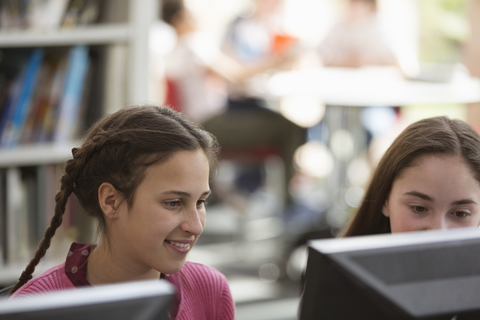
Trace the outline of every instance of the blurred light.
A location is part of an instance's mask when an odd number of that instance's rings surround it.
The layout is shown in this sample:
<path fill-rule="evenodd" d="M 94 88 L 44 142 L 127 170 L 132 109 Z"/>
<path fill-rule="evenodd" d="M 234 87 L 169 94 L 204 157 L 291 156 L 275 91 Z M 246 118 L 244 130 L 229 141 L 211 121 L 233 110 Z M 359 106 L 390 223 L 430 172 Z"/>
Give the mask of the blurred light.
<path fill-rule="evenodd" d="M 222 160 L 219 164 L 218 169 L 218 173 L 216 176 L 215 181 L 229 184 L 233 184 L 234 181 L 236 177 L 236 167 L 234 162 L 226 160 Z"/>
<path fill-rule="evenodd" d="M 276 264 L 272 263 L 264 263 L 259 269 L 259 276 L 262 281 L 269 283 L 274 282 L 279 278 L 280 274 L 280 270 L 278 266 Z"/>
<path fill-rule="evenodd" d="M 287 262 L 286 270 L 287 274 L 290 279 L 295 281 L 300 280 L 303 272 L 305 271 L 308 257 L 308 253 L 307 246 L 302 246 L 295 249 L 290 255 Z"/>
<path fill-rule="evenodd" d="M 280 101 L 280 110 L 281 114 L 291 121 L 302 127 L 308 128 L 318 124 L 323 119 L 325 112 L 325 105 L 321 102 L 319 98 L 312 95 L 303 95 L 299 94 L 297 95 L 293 95 L 282 97 Z"/>
<path fill-rule="evenodd" d="M 280 236 L 284 232 L 283 223 L 281 219 L 274 217 L 269 217 L 248 221 L 245 226 L 244 239 L 251 242 L 274 238 Z"/>
<path fill-rule="evenodd" d="M 229 278 L 229 287 L 235 302 L 237 303 L 248 302 L 270 299 L 278 294 L 278 288 L 257 279 L 253 277 L 242 277 L 238 276 Z"/>
<path fill-rule="evenodd" d="M 354 140 L 352 134 L 346 130 L 342 129 L 335 131 L 332 135 L 330 142 L 330 148 L 337 159 L 342 160 L 347 160 L 353 155 L 354 151 Z"/>
<path fill-rule="evenodd" d="M 334 228 L 341 228 L 346 223 L 348 215 L 347 209 L 345 208 L 338 208 L 335 210 L 331 210 L 327 212 L 326 218 L 328 225 Z"/>
<path fill-rule="evenodd" d="M 364 195 L 364 191 L 361 187 L 357 186 L 352 186 L 346 191 L 345 196 L 345 200 L 348 205 L 355 208 L 359 206 Z"/>
<path fill-rule="evenodd" d="M 294 162 L 298 169 L 308 175 L 319 178 L 323 178 L 329 175 L 333 168 L 334 164 L 334 160 L 332 155 L 330 151 L 323 143 L 316 141 L 309 141 L 303 145 L 298 148 L 295 152 L 294 157 Z"/>
<path fill-rule="evenodd" d="M 371 169 L 367 161 L 363 158 L 357 158 L 352 160 L 348 167 L 347 172 L 347 176 L 350 184 L 353 185 L 363 186 L 367 183 L 371 173 Z"/>
<path fill-rule="evenodd" d="M 334 24 L 338 14 L 338 10 L 334 2 L 330 1 L 308 0 L 284 0 L 284 18 L 285 28 L 288 33 L 295 36 L 309 44 L 316 44 L 323 38 L 328 31 L 330 27 Z"/>
<path fill-rule="evenodd" d="M 172 51 L 175 46 L 177 42 L 177 37 L 173 28 L 169 25 L 162 21 L 160 21 L 154 25 L 150 28 L 149 39 L 149 49 L 151 53 L 158 55 L 166 55 Z"/>
<path fill-rule="evenodd" d="M 393 108 L 389 107 L 368 107 L 363 109 L 361 115 L 361 120 L 364 127 L 374 136 L 382 134 L 388 131 L 392 127 L 396 120 L 396 114 Z"/>

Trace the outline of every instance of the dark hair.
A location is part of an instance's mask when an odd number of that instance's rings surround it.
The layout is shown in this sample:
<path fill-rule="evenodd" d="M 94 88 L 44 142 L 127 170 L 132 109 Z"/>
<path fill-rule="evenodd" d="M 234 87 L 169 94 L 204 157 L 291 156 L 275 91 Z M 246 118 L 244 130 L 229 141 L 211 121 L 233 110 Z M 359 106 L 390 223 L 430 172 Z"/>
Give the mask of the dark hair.
<path fill-rule="evenodd" d="M 435 117 L 421 120 L 408 126 L 395 140 L 381 159 L 373 175 L 361 205 L 353 218 L 342 234 L 343 237 L 384 233 L 391 233 L 389 218 L 382 215 L 382 208 L 389 196 L 394 180 L 417 159 L 423 156 L 434 154 L 442 155 L 461 156 L 469 166 L 478 181 L 480 181 L 480 135 L 464 121 L 450 119 L 446 117 Z"/>
<path fill-rule="evenodd" d="M 100 120 L 90 128 L 85 137 L 81 147 L 72 149 L 73 158 L 67 161 L 64 174 L 61 179 L 61 187 L 55 198 L 56 203 L 54 215 L 34 256 L 22 274 L 18 282 L 11 290 L 10 295 L 32 278 L 32 274 L 40 260 L 44 256 L 57 229 L 61 224 L 67 201 L 70 195 L 74 193 L 80 203 L 88 214 L 98 219 L 99 223 L 99 231 L 104 234 L 107 232 L 104 217 L 99 204 L 98 193 L 99 186 L 105 182 L 111 183 L 122 195 L 127 202 L 128 207 L 132 205 L 137 187 L 143 179 L 146 168 L 151 165 L 164 162 L 176 152 L 186 150 L 203 150 L 208 158 L 211 176 L 215 173 L 218 164 L 219 146 L 214 136 L 203 130 L 200 126 L 189 121 L 181 114 L 167 107 L 149 106 L 135 106 L 122 109 Z"/>
<path fill-rule="evenodd" d="M 185 11 L 185 6 L 183 0 L 162 0 L 161 9 L 161 14 L 160 12 L 161 19 L 165 21 L 167 24 L 172 25 L 174 24 L 175 20 L 178 16 L 180 14 Z"/>

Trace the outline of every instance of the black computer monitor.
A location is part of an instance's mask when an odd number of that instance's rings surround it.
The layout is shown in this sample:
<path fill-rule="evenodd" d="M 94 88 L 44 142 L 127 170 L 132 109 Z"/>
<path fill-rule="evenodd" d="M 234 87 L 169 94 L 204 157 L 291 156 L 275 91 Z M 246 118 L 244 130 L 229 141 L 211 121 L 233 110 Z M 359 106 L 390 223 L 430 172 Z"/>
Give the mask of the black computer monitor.
<path fill-rule="evenodd" d="M 105 285 L 45 293 L 22 297 L 16 299 L 0 301 L 0 319 L 44 320 L 58 320 L 62 319 L 77 320 L 98 320 L 113 319 L 118 320 L 155 319 L 168 320 L 171 302 L 174 294 L 174 287 L 164 279 L 159 280 L 151 280 Z"/>
<path fill-rule="evenodd" d="M 317 240 L 309 242 L 309 253 L 305 277 L 306 281 L 299 312 L 299 320 L 358 319 L 458 319 L 480 319 L 480 229 L 465 228 L 445 231 L 428 231 L 355 237 L 339 239 Z"/>

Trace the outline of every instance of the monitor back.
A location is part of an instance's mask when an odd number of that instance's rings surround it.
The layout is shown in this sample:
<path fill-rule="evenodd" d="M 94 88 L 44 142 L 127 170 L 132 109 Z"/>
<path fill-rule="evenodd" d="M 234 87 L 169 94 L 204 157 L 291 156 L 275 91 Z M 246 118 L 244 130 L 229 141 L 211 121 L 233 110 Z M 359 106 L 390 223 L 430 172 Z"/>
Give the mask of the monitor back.
<path fill-rule="evenodd" d="M 0 300 L 0 319 L 51 320 L 67 319 L 71 320 L 90 319 L 88 320 L 105 319 L 131 320 L 136 319 L 147 320 L 151 319 L 170 320 L 169 312 L 174 293 L 174 288 L 170 283 L 162 279 L 114 284 L 52 292 L 21 297 L 11 300 Z"/>
<path fill-rule="evenodd" d="M 458 319 L 480 319 L 480 229 L 458 229 L 457 230 L 420 232 L 392 235 L 380 235 L 328 240 L 318 240 L 310 242 L 306 276 L 305 290 L 302 299 L 300 319 Z"/>

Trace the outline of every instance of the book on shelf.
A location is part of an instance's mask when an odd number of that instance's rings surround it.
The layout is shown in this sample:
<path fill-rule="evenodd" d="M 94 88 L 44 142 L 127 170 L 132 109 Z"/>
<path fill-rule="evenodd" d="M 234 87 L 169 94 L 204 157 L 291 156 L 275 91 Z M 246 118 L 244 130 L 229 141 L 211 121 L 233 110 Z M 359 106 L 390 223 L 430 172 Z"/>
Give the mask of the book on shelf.
<path fill-rule="evenodd" d="M 25 144 L 35 142 L 35 135 L 37 127 L 43 119 L 50 100 L 50 90 L 53 81 L 54 71 L 52 64 L 46 61 L 42 66 L 38 78 L 38 85 L 37 85 L 32 99 L 32 103 L 29 115 L 28 115 L 24 126 L 20 144 Z"/>
<path fill-rule="evenodd" d="M 3 147 L 12 148 L 18 145 L 23 131 L 24 124 L 29 113 L 33 95 L 42 64 L 43 58 L 45 54 L 43 48 L 36 48 L 31 54 L 26 66 L 23 77 L 21 88 L 19 88 L 18 96 L 12 103 L 11 108 L 4 125 L 0 143 Z"/>
<path fill-rule="evenodd" d="M 7 92 L 4 98 L 2 108 L 1 106 L 0 130 L 0 141 L 1 141 L 5 127 L 13 115 L 15 108 L 19 101 L 26 73 L 27 64 L 31 50 L 13 49 L 11 50 L 2 50 L 0 53 L 2 57 L 0 61 L 0 76 Z"/>
<path fill-rule="evenodd" d="M 0 148 L 13 148 L 20 144 L 26 144 L 52 142 L 63 143 L 75 140 L 82 134 L 82 130 L 93 121 L 85 118 L 97 114 L 91 110 L 84 110 L 91 108 L 102 109 L 99 104 L 103 99 L 98 97 L 99 88 L 90 88 L 92 82 L 99 86 L 98 78 L 93 81 L 93 75 L 99 77 L 98 70 L 92 70 L 93 67 L 101 69 L 97 60 L 92 67 L 89 47 L 79 45 L 68 48 L 43 48 L 19 50 L 13 49 L 0 51 L 0 55 L 5 53 L 5 58 L 0 60 L 0 93 L 4 91 L 3 98 L 0 94 Z M 91 104 L 90 93 L 97 94 L 98 103 Z M 18 53 L 15 59 L 10 58 Z"/>
<path fill-rule="evenodd" d="M 48 183 L 49 169 L 53 165 L 41 165 L 36 167 L 35 166 L 36 174 L 36 178 L 37 193 L 33 195 L 37 200 L 37 214 L 35 228 L 36 228 L 35 232 L 39 240 L 42 238 L 47 226 L 47 202 L 50 201 L 46 198 L 52 196 L 47 192 L 48 188 Z"/>
<path fill-rule="evenodd" d="M 58 119 L 54 136 L 54 141 L 60 143 L 71 141 L 74 139 L 75 130 L 79 122 L 78 119 L 85 82 L 86 77 L 89 66 L 89 56 L 88 47 L 80 45 L 71 48 L 68 61 L 63 91 L 58 111 L 59 113 Z"/>
<path fill-rule="evenodd" d="M 29 2 L 29 4 L 25 13 L 25 28 L 28 29 L 35 30 L 48 31 L 57 29 L 61 26 L 67 7 L 69 3 L 69 0 L 34 0 Z"/>
<path fill-rule="evenodd" d="M 34 167 L 11 168 L 0 170 L 0 204 L 2 209 L 0 213 L 0 266 L 26 264 L 32 257 L 44 235 L 46 229 L 50 224 L 55 212 L 55 196 L 60 189 L 60 179 L 64 172 L 64 164 L 53 164 Z M 62 219 L 62 223 L 55 233 L 45 259 L 51 261 L 62 261 L 65 257 L 72 242 L 80 240 L 91 243 L 93 236 L 93 219 L 85 214 L 74 194 L 69 197 Z M 9 192 L 4 192 L 7 187 Z"/>
<path fill-rule="evenodd" d="M 26 202 L 25 206 L 27 221 L 28 242 L 28 246 L 29 252 L 38 245 L 42 233 L 39 233 L 37 227 L 36 227 L 39 221 L 39 206 L 37 194 L 38 194 L 40 186 L 36 183 L 38 182 L 37 171 L 35 167 L 27 167 L 22 169 L 22 180 L 25 186 L 26 197 L 25 202 Z"/>
<path fill-rule="evenodd" d="M 1 74 L 0 75 L 0 116 L 2 115 L 4 106 L 6 101 L 7 101 L 10 89 L 11 81 Z"/>
<path fill-rule="evenodd" d="M 62 28 L 68 28 L 87 25 L 98 21 L 100 10 L 104 0 L 0 0 L 0 28 L 7 30 L 32 30 L 46 32 Z"/>
<path fill-rule="evenodd" d="M 62 21 L 61 26 L 63 28 L 71 28 L 75 27 L 88 25 L 93 23 L 97 21 L 100 13 L 100 7 L 103 1 L 95 0 L 71 0 L 69 3 Z"/>
<path fill-rule="evenodd" d="M 7 96 L 2 107 L 2 111 L 0 121 L 0 146 L 3 139 L 4 133 L 9 122 L 15 110 L 15 106 L 17 105 L 21 91 L 25 73 L 23 69 L 20 74 L 10 83 L 9 87 L 9 91 Z"/>
<path fill-rule="evenodd" d="M 6 254 L 7 250 L 6 247 L 7 243 L 6 232 L 6 211 L 5 213 L 6 207 L 5 203 L 6 201 L 6 187 L 5 185 L 6 173 L 5 169 L 0 170 L 0 267 L 4 264 L 6 260 Z"/>
<path fill-rule="evenodd" d="M 28 226 L 28 214 L 26 205 L 27 201 L 27 192 L 25 184 L 22 180 L 22 173 L 20 168 L 8 168 L 6 171 L 6 185 L 8 189 L 6 200 L 6 235 L 7 243 L 6 247 L 7 251 L 7 263 L 17 263 L 25 261 L 30 257 Z"/>
<path fill-rule="evenodd" d="M 30 142 L 40 143 L 44 142 L 48 142 L 52 140 L 58 116 L 58 109 L 61 97 L 65 79 L 65 75 L 67 67 L 67 62 L 65 57 L 62 57 L 55 61 L 53 79 L 48 94 L 48 102 L 44 105 L 39 118 L 34 125 L 34 132 L 33 134 L 34 140 Z"/>
<path fill-rule="evenodd" d="M 24 28 L 25 24 L 26 5 L 24 1 L 10 0 L 2 0 L 0 3 L 0 27 L 3 29 L 20 29 Z"/>
<path fill-rule="evenodd" d="M 23 263 L 31 259 L 33 253 L 43 235 L 44 230 L 40 231 L 37 226 L 41 218 L 39 214 L 41 204 L 37 196 L 45 186 L 39 184 L 39 181 L 36 168 L 32 167 L 26 167 L 24 168 L 10 168 L 2 170 L 6 180 L 3 186 L 8 189 L 8 193 L 5 193 L 5 207 L 2 211 L 5 229 L 5 233 L 3 247 L 5 251 L 4 258 L 4 263 L 9 264 Z"/>

